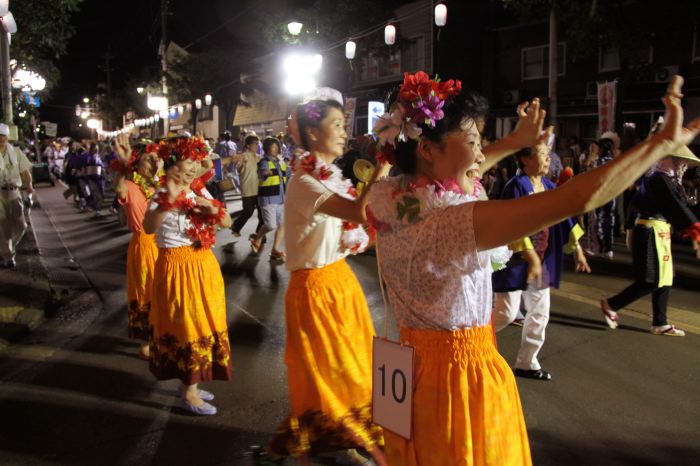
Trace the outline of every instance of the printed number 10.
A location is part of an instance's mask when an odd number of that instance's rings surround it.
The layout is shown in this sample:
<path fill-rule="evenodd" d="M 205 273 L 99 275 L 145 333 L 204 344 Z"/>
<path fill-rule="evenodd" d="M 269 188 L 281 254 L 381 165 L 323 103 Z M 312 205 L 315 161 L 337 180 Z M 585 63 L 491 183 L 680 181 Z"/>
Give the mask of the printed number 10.
<path fill-rule="evenodd" d="M 407 384 L 405 375 L 400 369 L 395 369 L 392 374 L 391 381 L 392 396 L 397 403 L 401 403 L 405 400 L 406 396 L 406 386 Z M 386 392 L 385 388 L 386 382 L 386 369 L 384 364 L 377 369 L 381 372 L 381 394 L 383 397 L 386 396 Z M 397 395 L 397 387 L 400 383 L 400 396 Z M 401 378 L 398 384 L 397 382 L 397 378 Z"/>

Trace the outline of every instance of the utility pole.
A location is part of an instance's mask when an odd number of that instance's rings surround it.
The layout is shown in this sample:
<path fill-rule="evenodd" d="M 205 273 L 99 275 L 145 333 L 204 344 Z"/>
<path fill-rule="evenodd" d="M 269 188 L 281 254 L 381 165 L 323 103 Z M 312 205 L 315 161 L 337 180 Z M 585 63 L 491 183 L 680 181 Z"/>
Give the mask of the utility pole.
<path fill-rule="evenodd" d="M 167 81 L 166 77 L 167 73 L 167 58 L 166 54 L 167 40 L 167 30 L 168 0 L 161 0 L 161 41 L 159 49 L 161 61 L 161 83 L 163 95 L 167 100 L 168 92 Z M 163 122 L 163 136 L 167 136 L 169 129 L 169 118 L 162 118 Z"/>
<path fill-rule="evenodd" d="M 111 101 L 112 93 L 112 86 L 111 71 L 110 61 L 112 57 L 111 54 L 111 44 L 108 44 L 107 51 L 104 56 L 105 62 L 105 66 L 104 70 L 106 75 L 106 89 L 107 99 Z M 110 118 L 108 116 L 107 121 L 107 127 L 112 128 L 112 123 Z"/>
<path fill-rule="evenodd" d="M 558 59 L 557 54 L 558 50 L 557 37 L 557 22 L 555 8 L 555 1 L 552 0 L 549 22 L 549 60 L 548 67 L 549 71 L 548 92 L 549 104 L 548 111 L 548 115 L 550 119 L 550 125 L 553 125 L 556 133 L 557 127 L 557 91 L 558 69 L 557 63 Z"/>
<path fill-rule="evenodd" d="M 3 119 L 8 126 L 13 126 L 12 101 L 11 80 L 10 65 L 9 34 L 0 25 L 0 77 L 2 96 L 2 115 Z"/>

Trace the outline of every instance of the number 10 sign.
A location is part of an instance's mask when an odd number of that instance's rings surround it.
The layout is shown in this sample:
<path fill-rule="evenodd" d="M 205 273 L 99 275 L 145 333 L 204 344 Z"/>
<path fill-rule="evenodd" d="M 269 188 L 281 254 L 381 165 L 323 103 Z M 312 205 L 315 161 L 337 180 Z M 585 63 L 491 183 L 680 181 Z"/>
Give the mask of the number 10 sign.
<path fill-rule="evenodd" d="M 412 415 L 414 349 L 408 346 L 404 346 L 375 336 L 373 344 L 373 374 L 372 378 L 373 394 L 373 422 L 394 433 L 410 440 L 411 436 Z"/>

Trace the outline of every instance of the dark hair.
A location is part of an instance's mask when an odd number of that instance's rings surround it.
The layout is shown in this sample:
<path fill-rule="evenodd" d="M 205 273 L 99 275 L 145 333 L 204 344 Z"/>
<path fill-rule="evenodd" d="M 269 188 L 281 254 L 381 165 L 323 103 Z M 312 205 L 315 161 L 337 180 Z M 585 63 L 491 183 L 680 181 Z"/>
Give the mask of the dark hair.
<path fill-rule="evenodd" d="M 278 139 L 274 137 L 268 136 L 263 141 L 263 153 L 268 154 L 272 145 L 277 145 L 278 149 L 278 152 L 281 152 L 281 145 Z"/>
<path fill-rule="evenodd" d="M 606 138 L 598 140 L 597 144 L 600 149 L 600 155 L 602 156 L 613 155 L 614 147 L 614 143 L 612 139 Z"/>
<path fill-rule="evenodd" d="M 251 144 L 259 142 L 259 138 L 255 135 L 249 135 L 245 137 L 245 139 L 244 143 L 246 147 Z"/>
<path fill-rule="evenodd" d="M 514 154 L 513 155 L 515 158 L 519 169 L 524 169 L 524 164 L 522 161 L 523 158 L 529 158 L 532 156 L 533 152 L 531 148 L 523 148 L 518 151 Z"/>
<path fill-rule="evenodd" d="M 445 136 L 449 133 L 460 128 L 463 122 L 468 119 L 472 120 L 476 123 L 477 118 L 485 118 L 489 108 L 487 99 L 480 94 L 470 91 L 463 91 L 443 105 L 444 118 L 437 121 L 435 127 L 423 124 L 419 125 L 422 130 L 422 137 L 441 145 Z M 417 169 L 417 157 L 416 152 L 418 141 L 410 139 L 405 142 L 398 142 L 396 147 L 395 156 L 396 164 L 404 174 L 414 174 Z"/>
<path fill-rule="evenodd" d="M 301 146 L 306 150 L 310 150 L 310 145 L 306 131 L 308 128 L 319 128 L 322 122 L 328 115 L 333 107 L 343 113 L 343 107 L 339 102 L 332 100 L 327 101 L 319 100 L 313 100 L 305 104 L 300 104 L 297 108 L 297 116 L 299 133 Z"/>

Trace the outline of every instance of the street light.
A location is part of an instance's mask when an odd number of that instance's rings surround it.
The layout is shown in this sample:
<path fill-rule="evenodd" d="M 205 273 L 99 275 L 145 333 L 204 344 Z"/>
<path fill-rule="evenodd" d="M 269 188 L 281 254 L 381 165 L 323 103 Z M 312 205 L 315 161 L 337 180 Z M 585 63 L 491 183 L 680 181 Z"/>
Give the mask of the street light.
<path fill-rule="evenodd" d="M 86 111 L 82 111 L 80 115 L 80 118 L 84 120 L 85 120 L 89 117 L 89 113 Z"/>
<path fill-rule="evenodd" d="M 137 93 L 139 94 L 143 94 L 144 90 L 144 88 L 142 87 L 137 87 Z"/>
<path fill-rule="evenodd" d="M 87 104 L 91 101 L 90 100 L 88 97 L 84 97 L 83 100 L 84 103 Z"/>
<path fill-rule="evenodd" d="M 295 21 L 291 21 L 293 22 L 288 23 L 287 27 L 289 32 L 291 35 L 296 36 L 300 34 L 302 29 L 303 25 L 302 23 Z"/>
<path fill-rule="evenodd" d="M 98 129 L 101 125 L 101 124 L 100 120 L 93 118 L 89 119 L 88 119 L 86 123 L 88 128 L 93 129 Z"/>
<path fill-rule="evenodd" d="M 316 76 L 321 69 L 323 57 L 319 54 L 313 55 L 291 55 L 286 57 L 283 62 L 283 69 L 285 73 L 285 81 L 284 85 L 285 89 L 289 94 L 294 95 L 304 94 L 313 91 L 316 87 Z"/>

